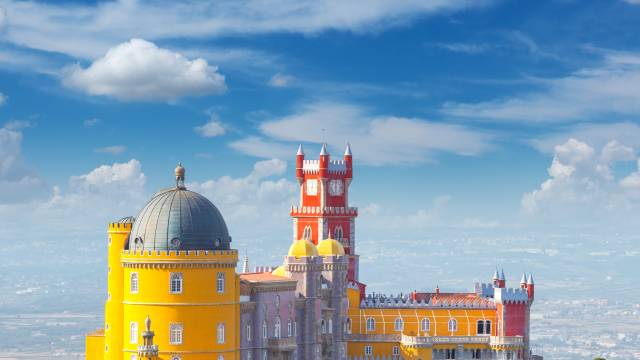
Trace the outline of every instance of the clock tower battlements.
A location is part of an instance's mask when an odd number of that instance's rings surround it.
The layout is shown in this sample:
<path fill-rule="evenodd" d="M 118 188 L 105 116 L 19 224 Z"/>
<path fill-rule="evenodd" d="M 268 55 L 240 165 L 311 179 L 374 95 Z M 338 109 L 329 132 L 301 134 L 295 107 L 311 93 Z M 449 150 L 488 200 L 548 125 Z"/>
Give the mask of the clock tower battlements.
<path fill-rule="evenodd" d="M 300 188 L 300 196 L 299 205 L 291 208 L 290 215 L 293 219 L 293 235 L 294 241 L 305 239 L 315 244 L 324 239 L 333 238 L 341 243 L 350 259 L 349 264 L 348 278 L 353 281 L 357 281 L 358 273 L 358 256 L 355 252 L 355 219 L 358 214 L 357 208 L 349 206 L 348 196 L 353 174 L 352 167 L 352 153 L 348 143 L 342 159 L 338 160 L 332 160 L 325 143 L 323 144 L 318 159 L 306 159 L 302 146 L 300 144 L 296 157 L 296 175 Z"/>

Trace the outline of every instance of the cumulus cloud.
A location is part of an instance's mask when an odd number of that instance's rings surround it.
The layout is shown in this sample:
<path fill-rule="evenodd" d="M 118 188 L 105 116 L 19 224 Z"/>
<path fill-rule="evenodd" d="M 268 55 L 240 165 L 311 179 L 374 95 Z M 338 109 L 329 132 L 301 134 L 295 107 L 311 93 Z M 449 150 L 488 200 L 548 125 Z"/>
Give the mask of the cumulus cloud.
<path fill-rule="evenodd" d="M 564 143 L 556 146 L 551 164 L 548 169 L 549 178 L 542 183 L 538 189 L 524 194 L 521 201 L 523 213 L 528 216 L 555 222 L 570 221 L 575 224 L 600 223 L 605 221 L 624 222 L 630 219 L 629 215 L 639 210 L 640 178 L 639 172 L 633 172 L 621 178 L 615 176 L 614 166 L 618 162 L 626 162 L 638 160 L 634 149 L 615 140 L 609 142 L 599 150 L 584 142 L 574 139 L 570 139 Z"/>
<path fill-rule="evenodd" d="M 183 38 L 197 38 L 243 34 L 284 33 L 295 33 L 312 34 L 330 30 L 361 32 L 398 26 L 424 15 L 439 14 L 486 5 L 492 1 L 446 0 L 405 0 L 401 1 L 379 0 L 368 1 L 366 6 L 347 1 L 280 1 L 277 6 L 258 0 L 249 0 L 241 3 L 231 0 L 225 0 L 212 2 L 160 1 L 143 2 L 127 1 L 99 2 L 95 4 L 60 4 L 1 0 L 0 5 L 6 10 L 10 23 L 3 35 L 5 40 L 17 45 L 47 51 L 63 53 L 78 57 L 93 58 L 104 52 L 111 44 L 123 41 L 133 35 L 153 40 Z"/>
<path fill-rule="evenodd" d="M 218 120 L 212 118 L 210 121 L 200 126 L 195 127 L 193 130 L 201 136 L 207 138 L 219 136 L 225 134 L 225 129 L 222 123 Z"/>
<path fill-rule="evenodd" d="M 0 129 L 0 204 L 13 203 L 22 203 L 31 201 L 45 197 L 49 193 L 50 189 L 35 171 L 25 164 L 22 154 L 22 144 L 23 136 L 18 127 L 6 126 Z"/>
<path fill-rule="evenodd" d="M 96 60 L 87 68 L 83 68 L 78 65 L 72 66 L 66 69 L 63 83 L 68 87 L 85 92 L 90 95 L 101 95 L 113 97 L 123 101 L 172 101 L 185 96 L 199 96 L 224 92 L 226 88 L 224 76 L 217 72 L 217 68 L 208 64 L 205 60 L 200 58 L 191 61 L 180 54 L 161 48 L 150 42 L 140 39 L 132 39 L 108 50 L 104 56 Z"/>
<path fill-rule="evenodd" d="M 600 66 L 581 69 L 565 77 L 546 79 L 533 79 L 533 85 L 537 85 L 539 90 L 487 102 L 473 103 L 446 103 L 442 109 L 443 113 L 452 116 L 497 121 L 560 122 L 581 121 L 585 119 L 594 119 L 607 114 L 628 115 L 640 115 L 640 54 L 607 52 Z"/>
<path fill-rule="evenodd" d="M 94 151 L 98 153 L 104 153 L 114 155 L 118 155 L 124 153 L 127 149 L 127 147 L 123 145 L 111 145 L 113 146 L 109 146 L 98 148 L 97 147 Z"/>
<path fill-rule="evenodd" d="M 295 81 L 295 77 L 288 75 L 280 73 L 275 73 L 270 79 L 268 83 L 269 86 L 283 88 L 289 86 Z"/>
<path fill-rule="evenodd" d="M 531 145 L 541 152 L 553 154 L 556 145 L 564 143 L 571 138 L 578 139 L 589 144 L 593 147 L 598 148 L 602 148 L 614 138 L 619 142 L 635 148 L 640 148 L 640 126 L 631 122 L 611 122 L 609 123 L 590 123 L 580 124 L 573 126 L 567 131 L 557 131 L 553 133 L 530 140 Z"/>
<path fill-rule="evenodd" d="M 434 153 L 445 152 L 461 155 L 477 155 L 491 149 L 492 135 L 460 125 L 436 122 L 415 118 L 371 115 L 362 107 L 346 103 L 317 102 L 300 106 L 293 114 L 263 122 L 259 128 L 260 132 L 270 139 L 266 141 L 256 137 L 250 137 L 230 144 L 233 148 L 255 156 L 268 157 L 283 150 L 283 143 L 289 143 L 287 149 L 295 148 L 295 142 L 320 143 L 323 131 L 328 143 L 341 154 L 347 142 L 351 143 L 353 150 L 363 149 L 358 154 L 358 159 L 368 164 L 377 165 L 418 163 L 433 160 Z"/>

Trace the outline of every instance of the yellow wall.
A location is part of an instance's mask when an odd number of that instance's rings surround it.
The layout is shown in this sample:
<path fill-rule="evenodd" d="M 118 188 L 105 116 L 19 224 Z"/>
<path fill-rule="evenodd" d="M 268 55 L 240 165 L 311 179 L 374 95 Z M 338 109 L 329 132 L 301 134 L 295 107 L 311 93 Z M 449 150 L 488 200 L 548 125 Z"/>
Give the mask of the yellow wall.
<path fill-rule="evenodd" d="M 123 309 L 122 305 L 123 293 L 123 269 L 120 262 L 120 255 L 131 230 L 132 224 L 110 223 L 108 229 L 108 283 L 107 287 L 108 291 L 107 300 L 105 304 L 105 334 L 104 359 L 118 360 L 122 359 L 122 334 L 120 329 L 122 329 Z"/>
<path fill-rule="evenodd" d="M 88 334 L 86 337 L 85 347 L 86 359 L 101 360 L 104 358 L 104 352 L 105 340 L 104 333 L 101 332 Z"/>
<path fill-rule="evenodd" d="M 237 327 L 240 323 L 239 304 L 239 278 L 234 271 L 237 260 L 237 251 L 195 252 L 177 254 L 173 252 L 135 254 L 125 251 L 122 256 L 124 266 L 124 318 L 122 330 L 124 335 L 124 359 L 129 359 L 141 343 L 147 315 L 151 318 L 152 323 L 151 327 L 155 334 L 154 341 L 159 347 L 161 359 L 169 359 L 172 354 L 179 354 L 183 360 L 194 359 L 217 359 L 217 355 L 223 355 L 225 359 L 238 359 L 239 340 Z M 169 344 L 169 328 L 172 323 L 183 324 L 183 342 L 179 345 Z M 170 275 L 174 271 L 182 274 L 183 280 L 182 294 L 172 294 L 170 290 Z M 131 322 L 138 322 L 138 343 L 130 343 L 129 331 Z M 129 279 L 132 272 L 138 273 L 138 293 L 130 293 Z M 225 273 L 225 293 L 217 293 L 217 273 Z M 225 344 L 217 344 L 217 324 L 225 324 Z"/>

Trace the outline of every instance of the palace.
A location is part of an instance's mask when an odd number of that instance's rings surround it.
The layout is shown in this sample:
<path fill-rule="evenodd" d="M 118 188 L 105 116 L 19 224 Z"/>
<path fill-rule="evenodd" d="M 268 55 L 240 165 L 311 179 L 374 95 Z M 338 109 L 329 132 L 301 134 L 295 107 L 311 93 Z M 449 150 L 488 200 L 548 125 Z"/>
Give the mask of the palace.
<path fill-rule="evenodd" d="M 222 215 L 209 199 L 185 188 L 185 169 L 180 165 L 175 169 L 176 185 L 156 193 L 135 218 L 127 217 L 108 225 L 108 278 L 104 328 L 86 335 L 86 358 L 90 360 L 177 360 L 350 359 L 542 359 L 531 354 L 529 341 L 530 307 L 535 299 L 533 275 L 523 275 L 518 287 L 507 288 L 503 271 L 496 270 L 490 283 L 477 283 L 469 293 L 427 292 L 415 291 L 397 295 L 369 294 L 360 278 L 355 232 L 357 208 L 349 206 L 349 189 L 353 178 L 352 154 L 348 145 L 342 159 L 333 160 L 323 144 L 319 159 L 307 160 L 301 145 L 296 156 L 296 176 L 300 189 L 300 204 L 289 209 L 293 224 L 293 241 L 280 266 L 259 266 L 251 273 L 245 256 L 242 272 L 237 274 L 238 252 L 231 247 L 232 240 Z"/>

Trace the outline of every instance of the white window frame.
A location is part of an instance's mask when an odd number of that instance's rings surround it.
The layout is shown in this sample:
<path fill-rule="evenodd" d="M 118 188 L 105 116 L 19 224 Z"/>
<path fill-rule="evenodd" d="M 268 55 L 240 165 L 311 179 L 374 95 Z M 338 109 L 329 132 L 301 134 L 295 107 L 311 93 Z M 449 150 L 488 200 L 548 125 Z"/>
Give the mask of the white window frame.
<path fill-rule="evenodd" d="M 318 180 L 316 179 L 308 179 L 305 183 L 306 190 L 306 194 L 310 196 L 317 196 L 318 194 Z"/>
<path fill-rule="evenodd" d="M 138 342 L 138 323 L 133 321 L 131 321 L 130 324 L 130 343 L 133 344 L 137 344 Z"/>
<path fill-rule="evenodd" d="M 366 356 L 371 356 L 373 353 L 373 349 L 371 345 L 365 345 L 364 347 L 364 351 Z"/>
<path fill-rule="evenodd" d="M 217 337 L 217 343 L 220 344 L 224 344 L 225 342 L 225 324 L 223 323 L 219 323 L 217 326 L 216 333 Z"/>
<path fill-rule="evenodd" d="M 394 331 L 403 331 L 404 327 L 404 322 L 402 318 L 400 317 L 399 317 L 394 320 Z"/>
<path fill-rule="evenodd" d="M 422 318 L 420 324 L 420 329 L 422 332 L 426 332 L 430 331 L 430 319 L 426 318 Z"/>
<path fill-rule="evenodd" d="M 310 225 L 306 225 L 303 231 L 303 237 L 301 237 L 305 240 L 311 241 L 312 239 L 312 229 Z"/>
<path fill-rule="evenodd" d="M 397 356 L 401 355 L 400 354 L 400 350 L 399 346 L 393 346 L 392 351 L 392 355 Z"/>
<path fill-rule="evenodd" d="M 491 320 L 485 320 L 484 329 L 485 336 L 486 335 L 491 335 L 491 327 L 492 325 Z"/>
<path fill-rule="evenodd" d="M 332 323 L 332 319 L 330 318 L 329 320 L 328 318 L 327 329 L 328 334 L 332 334 L 332 329 L 333 325 Z"/>
<path fill-rule="evenodd" d="M 292 319 L 288 319 L 287 326 L 287 333 L 288 337 L 291 337 L 293 333 Z"/>
<path fill-rule="evenodd" d="M 224 355 L 218 355 L 217 359 L 220 360 L 224 360 Z"/>
<path fill-rule="evenodd" d="M 170 273 L 170 293 L 173 294 L 181 294 L 183 291 L 183 274 L 180 272 L 175 272 Z"/>
<path fill-rule="evenodd" d="M 225 283 L 226 285 L 225 277 L 225 273 L 223 272 L 218 272 L 217 275 L 217 280 L 216 284 L 217 292 L 221 294 L 225 292 Z"/>
<path fill-rule="evenodd" d="M 345 331 L 347 334 L 351 334 L 352 328 L 352 322 L 351 318 L 346 318 L 345 323 Z"/>
<path fill-rule="evenodd" d="M 370 317 L 366 319 L 366 330 L 369 331 L 375 331 L 375 319 L 372 317 Z"/>
<path fill-rule="evenodd" d="M 262 329 L 262 337 L 263 339 L 267 339 L 268 335 L 268 325 L 266 320 L 263 320 Z"/>
<path fill-rule="evenodd" d="M 453 332 L 457 331 L 457 320 L 453 318 L 450 318 L 448 322 L 448 331 Z"/>
<path fill-rule="evenodd" d="M 276 316 L 274 327 L 274 336 L 276 339 L 280 339 L 281 337 L 281 320 L 279 316 L 277 318 Z"/>
<path fill-rule="evenodd" d="M 137 294 L 139 290 L 139 276 L 138 272 L 134 272 L 130 273 L 130 293 L 135 294 Z"/>
<path fill-rule="evenodd" d="M 181 345 L 183 342 L 183 325 L 180 323 L 172 323 L 171 325 L 170 323 L 169 336 L 169 343 L 172 345 Z"/>
<path fill-rule="evenodd" d="M 251 341 L 252 339 L 252 327 L 251 323 L 247 323 L 246 326 L 246 337 L 247 341 Z"/>

